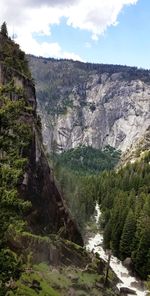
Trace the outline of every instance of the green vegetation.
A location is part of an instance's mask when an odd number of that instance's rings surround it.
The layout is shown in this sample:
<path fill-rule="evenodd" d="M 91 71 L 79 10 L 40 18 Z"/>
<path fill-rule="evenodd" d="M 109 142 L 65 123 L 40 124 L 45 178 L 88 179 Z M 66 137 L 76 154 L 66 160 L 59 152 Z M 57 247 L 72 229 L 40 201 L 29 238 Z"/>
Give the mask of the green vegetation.
<path fill-rule="evenodd" d="M 8 37 L 7 26 L 5 22 L 4 22 L 1 27 L 0 36 L 0 59 L 1 63 L 2 63 L 8 67 L 12 67 L 14 69 L 18 71 L 22 74 L 30 78 L 31 80 L 31 75 L 28 67 L 28 63 L 25 57 L 25 53 L 20 49 L 18 44 L 17 44 L 12 40 Z"/>
<path fill-rule="evenodd" d="M 106 296 L 111 295 L 115 296 L 115 294 L 110 287 L 107 291 L 106 287 L 102 292 L 102 285 L 100 290 L 98 286 L 104 281 L 103 276 L 98 274 L 97 272 L 76 268 L 73 266 L 69 266 L 67 267 L 63 266 L 55 268 L 44 263 L 32 266 L 33 267 L 29 269 L 25 269 L 20 278 L 17 282 L 16 281 L 13 289 L 12 287 L 12 291 L 7 293 L 7 296 L 13 296 L 17 295 L 24 296 L 34 296 L 38 295 L 43 296 L 64 296 L 74 292 L 76 296 L 84 295 L 95 296 Z M 109 278 L 110 283 L 112 278 Z"/>
<path fill-rule="evenodd" d="M 102 221 L 101 226 L 104 230 L 104 242 L 105 248 L 111 249 L 116 256 L 123 260 L 127 257 L 131 257 L 133 261 L 135 269 L 142 278 L 146 279 L 150 272 L 150 185 L 150 164 L 150 152 L 145 152 L 144 156 L 140 160 L 133 164 L 128 164 L 116 172 L 113 170 L 108 170 L 107 161 L 111 162 L 111 157 L 113 154 L 112 161 L 113 165 L 117 163 L 118 152 L 107 148 L 106 151 L 95 151 L 88 147 L 80 147 L 70 150 L 59 155 L 56 167 L 55 172 L 63 193 L 66 198 L 72 213 L 83 231 L 85 222 L 87 222 L 94 210 L 96 200 L 98 200 L 102 210 Z M 95 166 L 102 160 L 102 166 L 100 165 L 99 171 L 103 168 L 107 169 L 98 174 L 98 167 Z M 102 154 L 106 156 L 101 159 Z M 110 151 L 114 152 L 111 156 Z"/>
<path fill-rule="evenodd" d="M 8 34 L 6 22 L 4 22 L 1 27 L 0 33 L 5 37 L 8 37 Z"/>
<path fill-rule="evenodd" d="M 150 273 L 150 182 L 149 184 L 150 176 L 150 167 L 149 163 L 150 159 L 150 152 L 147 152 L 144 158 L 134 164 L 129 164 L 125 167 L 121 169 L 117 173 L 111 172 L 103 173 L 98 179 L 97 181 L 100 187 L 99 196 L 99 201 L 101 205 L 103 214 L 104 239 L 105 247 L 107 248 L 111 248 L 116 255 L 122 259 L 128 257 L 132 257 L 136 272 L 145 280 Z"/>
<path fill-rule="evenodd" d="M 120 152 L 115 150 L 113 147 L 108 146 L 103 150 L 99 149 L 95 149 L 91 147 L 81 146 L 67 151 L 55 156 L 54 168 L 54 172 L 61 188 L 63 195 L 67 201 L 72 213 L 80 228 L 83 229 L 84 225 L 89 219 L 93 212 L 94 211 L 95 203 L 98 197 L 99 185 L 96 180 L 97 180 L 97 175 L 102 171 L 106 170 L 111 170 L 118 163 L 120 156 Z"/>
<path fill-rule="evenodd" d="M 8 66 L 15 68 L 15 70 L 20 71 L 26 75 L 29 73 L 24 53 L 19 48 L 8 36 L 6 23 L 3 23 L 0 34 L 0 59 L 4 68 L 5 85 L 0 84 L 0 163 L 0 178 L 1 182 L 0 187 L 0 261 L 1 270 L 0 275 L 0 295 L 5 295 L 7 288 L 6 284 L 11 278 L 15 279 L 18 278 L 22 270 L 22 259 L 14 252 L 10 249 L 7 243 L 7 230 L 11 228 L 20 232 L 26 228 L 26 225 L 22 218 L 31 206 L 30 202 L 22 199 L 18 189 L 23 180 L 23 176 L 28 164 L 28 160 L 31 142 L 32 140 L 32 127 L 26 120 L 24 115 L 28 112 L 29 116 L 32 116 L 32 107 L 29 106 L 23 88 L 16 86 L 14 79 L 12 79 Z M 30 107 L 30 111 L 27 109 Z"/>
<path fill-rule="evenodd" d="M 84 146 L 78 146 L 77 148 L 73 148 L 67 151 L 63 152 L 56 157 L 57 165 L 65 166 L 66 167 L 80 174 L 95 174 L 105 170 L 109 170 L 115 167 L 115 166 L 118 162 L 120 157 L 120 151 L 118 151 L 112 147 L 108 146 L 106 146 L 104 150 L 92 148 L 91 146 L 86 146 L 82 145 Z"/>
<path fill-rule="evenodd" d="M 35 295 L 44 296 L 58 296 L 62 295 L 60 294 L 54 289 L 50 286 L 50 284 L 47 279 L 44 278 L 43 275 L 46 271 L 46 275 L 48 272 L 48 268 L 45 264 L 45 268 L 42 270 L 41 274 L 39 271 L 35 272 L 30 270 L 26 272 L 22 273 L 21 277 L 20 278 L 15 284 L 15 289 L 12 289 L 12 291 L 7 293 L 7 296 L 12 296 L 16 295 L 25 296 L 37 296 Z M 37 266 L 35 266 L 35 269 L 38 269 Z"/>
<path fill-rule="evenodd" d="M 15 228 L 24 228 L 24 224 L 22 218 L 24 214 L 29 208 L 31 205 L 29 201 L 26 201 L 20 198 L 18 191 L 18 186 L 23 178 L 24 170 L 28 163 L 27 152 L 31 143 L 31 128 L 28 123 L 22 120 L 22 116 L 26 110 L 26 104 L 23 97 L 16 101 L 11 101 L 6 95 L 7 91 L 12 83 L 0 87 L 0 120 L 1 124 L 0 143 L 1 148 L 0 153 L 0 177 L 1 181 L 0 192 L 0 209 L 1 207 L 0 216 L 0 258 L 1 272 L 0 276 L 1 288 L 5 290 L 4 284 L 9 278 L 18 276 L 20 271 L 20 260 L 15 253 L 11 252 L 7 246 L 5 234 L 10 225 Z M 18 91 L 16 88 L 16 96 Z"/>

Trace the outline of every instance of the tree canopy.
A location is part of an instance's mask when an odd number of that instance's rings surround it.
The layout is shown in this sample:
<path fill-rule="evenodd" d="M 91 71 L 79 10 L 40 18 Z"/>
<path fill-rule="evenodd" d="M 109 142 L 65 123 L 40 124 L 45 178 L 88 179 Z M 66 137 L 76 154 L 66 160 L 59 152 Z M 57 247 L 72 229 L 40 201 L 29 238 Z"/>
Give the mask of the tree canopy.
<path fill-rule="evenodd" d="M 8 33 L 7 26 L 6 22 L 2 22 L 4 23 L 1 25 L 1 30 L 0 31 L 3 36 L 8 37 Z"/>

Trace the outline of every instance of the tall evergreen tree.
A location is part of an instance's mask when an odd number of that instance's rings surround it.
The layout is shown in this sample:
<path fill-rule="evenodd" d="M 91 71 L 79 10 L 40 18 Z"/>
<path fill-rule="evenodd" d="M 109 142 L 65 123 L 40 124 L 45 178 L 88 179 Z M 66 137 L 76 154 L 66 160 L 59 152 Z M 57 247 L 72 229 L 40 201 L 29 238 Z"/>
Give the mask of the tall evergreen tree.
<path fill-rule="evenodd" d="M 4 21 L 1 27 L 1 30 L 0 31 L 3 36 L 8 37 L 8 33 L 6 21 L 5 23 Z"/>
<path fill-rule="evenodd" d="M 136 223 L 134 215 L 132 210 L 130 208 L 130 210 L 125 221 L 125 222 L 121 238 L 120 245 L 120 254 L 123 259 L 126 257 L 129 257 L 131 254 L 132 248 L 132 244 L 135 233 L 136 227 Z"/>
<path fill-rule="evenodd" d="M 135 258 L 133 258 L 135 262 L 135 268 L 138 273 L 144 278 L 146 279 L 147 274 L 150 274 L 150 234 L 150 219 L 149 221 L 149 225 L 147 224 L 141 235 L 141 237 L 138 246 L 137 250 L 135 251 L 136 255 Z"/>

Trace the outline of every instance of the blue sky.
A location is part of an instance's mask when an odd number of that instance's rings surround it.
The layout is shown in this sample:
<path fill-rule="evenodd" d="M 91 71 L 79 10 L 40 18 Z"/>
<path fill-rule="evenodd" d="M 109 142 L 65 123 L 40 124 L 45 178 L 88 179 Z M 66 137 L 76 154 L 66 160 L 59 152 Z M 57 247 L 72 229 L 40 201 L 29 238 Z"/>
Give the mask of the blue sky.
<path fill-rule="evenodd" d="M 2 0 L 3 3 L 0 6 L 2 12 L 1 22 L 3 17 L 7 21 L 10 31 L 14 30 L 17 35 L 17 41 L 26 52 L 49 57 L 54 57 L 78 59 L 85 61 L 99 63 L 123 64 L 145 68 L 150 68 L 150 0 L 69 0 L 54 0 L 45 0 L 41 2 L 38 0 L 24 0 L 18 7 L 18 12 L 21 18 L 16 20 L 16 13 L 10 5 L 10 0 Z"/>

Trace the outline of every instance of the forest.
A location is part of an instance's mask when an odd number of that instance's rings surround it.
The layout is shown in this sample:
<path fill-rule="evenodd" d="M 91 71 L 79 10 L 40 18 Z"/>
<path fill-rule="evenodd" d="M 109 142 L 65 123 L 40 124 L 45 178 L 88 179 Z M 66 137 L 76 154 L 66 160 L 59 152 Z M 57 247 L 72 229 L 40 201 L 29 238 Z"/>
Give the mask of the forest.
<path fill-rule="evenodd" d="M 104 158 L 95 158 L 100 154 L 102 155 L 106 152 L 98 151 L 92 164 L 92 157 L 91 148 L 82 148 L 91 153 L 91 163 L 86 157 L 86 162 L 80 163 L 78 167 L 76 162 L 78 154 L 78 162 L 81 158 L 82 152 L 81 148 L 62 153 L 59 157 L 59 165 L 57 161 L 55 169 L 56 176 L 66 199 L 72 212 L 77 220 L 82 232 L 85 224 L 93 213 L 96 200 L 100 205 L 102 213 L 102 219 L 100 227 L 104 232 L 104 245 L 105 249 L 111 249 L 116 256 L 123 260 L 128 257 L 131 257 L 134 265 L 135 271 L 145 280 L 150 273 L 150 181 L 150 152 L 146 152 L 142 158 L 133 164 L 129 163 L 125 166 L 117 170 L 113 170 L 114 166 L 108 167 L 108 163 L 113 162 L 113 156 L 110 161 L 111 153 L 107 160 Z M 95 164 L 99 163 L 99 174 L 98 167 L 93 171 Z M 119 155 L 118 151 L 113 153 Z"/>
<path fill-rule="evenodd" d="M 118 163 L 120 156 L 121 152 L 116 150 L 116 149 L 108 145 L 103 149 L 97 149 L 90 146 L 81 145 L 66 151 L 62 152 L 61 154 L 57 154 L 56 156 L 56 160 L 57 164 L 59 164 L 63 166 L 65 165 L 68 169 L 72 169 L 74 172 L 85 175 L 90 174 L 98 173 L 106 169 L 109 170 L 113 168 Z"/>
<path fill-rule="evenodd" d="M 27 227 L 23 217 L 31 206 L 31 202 L 20 198 L 19 190 L 18 189 L 23 179 L 24 171 L 28 163 L 28 153 L 32 138 L 32 128 L 29 123 L 25 119 L 24 114 L 28 112 L 30 115 L 33 112 L 32 107 L 28 103 L 25 96 L 24 91 L 21 87 L 17 87 L 13 79 L 6 83 L 0 86 L 0 162 L 0 178 L 1 182 L 0 187 L 0 265 L 1 269 L 0 276 L 0 295 L 5 295 L 7 288 L 5 284 L 10 278 L 17 279 L 22 271 L 22 259 L 13 250 L 9 248 L 7 241 L 7 235 L 10 229 L 16 230 L 18 233 Z M 6 37 L 1 30 L 0 37 L 4 42 L 0 42 L 0 58 L 3 62 L 3 65 L 15 67 L 15 70 L 20 72 L 25 76 L 29 74 L 29 70 L 27 64 L 24 53 L 20 50 L 19 45 L 15 44 L 7 35 L 7 30 L 6 32 Z M 7 71 L 6 74 L 8 78 L 11 72 Z M 17 99 L 12 100 L 12 96 Z"/>

